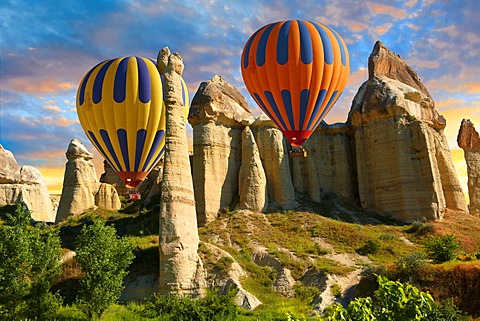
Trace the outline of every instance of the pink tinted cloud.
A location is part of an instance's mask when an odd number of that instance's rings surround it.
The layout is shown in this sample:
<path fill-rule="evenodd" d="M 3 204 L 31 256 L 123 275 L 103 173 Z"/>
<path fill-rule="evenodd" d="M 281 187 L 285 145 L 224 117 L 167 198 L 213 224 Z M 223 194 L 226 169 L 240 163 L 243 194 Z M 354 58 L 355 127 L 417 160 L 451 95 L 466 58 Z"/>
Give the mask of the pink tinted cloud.
<path fill-rule="evenodd" d="M 367 7 L 371 10 L 374 15 L 384 14 L 392 16 L 395 20 L 403 19 L 407 17 L 409 15 L 408 14 L 407 10 L 398 8 L 391 6 L 380 4 L 369 2 L 367 2 Z"/>
<path fill-rule="evenodd" d="M 14 78 L 7 81 L 4 88 L 7 90 L 32 94 L 42 94 L 55 93 L 67 91 L 77 86 L 71 83 L 54 79 L 28 78 Z"/>

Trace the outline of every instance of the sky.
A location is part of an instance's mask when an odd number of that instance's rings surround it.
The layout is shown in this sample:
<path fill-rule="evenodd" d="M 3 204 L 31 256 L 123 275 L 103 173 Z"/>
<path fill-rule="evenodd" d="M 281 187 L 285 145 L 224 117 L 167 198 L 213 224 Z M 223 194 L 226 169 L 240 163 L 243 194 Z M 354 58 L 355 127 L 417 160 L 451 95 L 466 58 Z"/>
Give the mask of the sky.
<path fill-rule="evenodd" d="M 166 46 L 183 57 L 185 65 L 184 77 L 192 98 L 201 82 L 211 79 L 215 74 L 220 75 L 240 90 L 247 99 L 253 112 L 258 115 L 260 111 L 248 93 L 242 80 L 240 68 L 240 58 L 244 45 L 253 32 L 269 23 L 289 19 L 305 19 L 328 24 L 341 35 L 349 47 L 351 67 L 350 78 L 343 94 L 325 120 L 329 123 L 345 122 L 353 98 L 361 84 L 367 80 L 367 61 L 376 41 L 380 40 L 389 48 L 400 55 L 418 74 L 435 100 L 437 109 L 447 120 L 446 133 L 459 177 L 466 193 L 466 167 L 462 150 L 457 146 L 456 139 L 461 120 L 467 118 L 480 127 L 480 0 L 387 0 L 383 1 L 347 0 L 328 1 L 320 0 L 223 0 L 154 0 L 148 1 L 116 0 L 71 0 L 2 0 L 0 5 L 0 144 L 6 149 L 12 151 L 20 165 L 33 165 L 42 172 L 52 193 L 60 193 L 66 160 L 65 152 L 71 139 L 78 138 L 93 153 L 98 177 L 102 172 L 102 159 L 84 134 L 77 117 L 75 104 L 76 90 L 83 76 L 96 64 L 107 59 L 125 56 L 140 56 L 156 58 L 158 51 Z"/>

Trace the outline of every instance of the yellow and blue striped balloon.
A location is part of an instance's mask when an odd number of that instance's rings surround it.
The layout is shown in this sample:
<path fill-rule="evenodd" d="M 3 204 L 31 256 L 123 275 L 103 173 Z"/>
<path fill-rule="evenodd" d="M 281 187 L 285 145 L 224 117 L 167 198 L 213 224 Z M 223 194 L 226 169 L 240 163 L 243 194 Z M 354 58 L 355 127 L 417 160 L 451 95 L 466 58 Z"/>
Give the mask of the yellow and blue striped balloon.
<path fill-rule="evenodd" d="M 241 66 L 242 76 L 249 92 L 260 107 L 279 128 L 289 140 L 292 146 L 300 146 L 305 142 L 328 112 L 339 98 L 347 82 L 350 69 L 349 62 L 349 56 L 347 46 L 338 33 L 328 26 L 319 23 L 303 20 L 287 20 L 266 25 L 253 34 L 246 43 L 242 55 Z"/>
<path fill-rule="evenodd" d="M 153 59 L 139 57 L 123 57 L 104 61 L 92 68 L 81 81 L 77 93 L 77 111 L 80 122 L 87 136 L 96 148 L 129 187 L 134 187 L 144 179 L 159 160 L 163 154 L 165 141 L 165 110 L 163 100 L 163 89 L 162 80 Z M 184 84 L 185 96 L 189 97 Z"/>

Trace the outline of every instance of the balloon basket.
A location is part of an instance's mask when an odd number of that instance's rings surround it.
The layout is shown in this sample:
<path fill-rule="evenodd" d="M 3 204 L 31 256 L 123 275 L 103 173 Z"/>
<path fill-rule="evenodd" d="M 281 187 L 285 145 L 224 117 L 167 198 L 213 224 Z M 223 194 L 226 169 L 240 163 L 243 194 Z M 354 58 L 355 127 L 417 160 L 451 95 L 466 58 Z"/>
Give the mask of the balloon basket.
<path fill-rule="evenodd" d="M 141 194 L 135 191 L 129 191 L 126 193 L 126 197 L 130 200 L 140 200 L 141 198 Z"/>
<path fill-rule="evenodd" d="M 306 158 L 308 154 L 306 150 L 303 148 L 292 148 L 292 149 L 289 153 L 290 158 Z"/>

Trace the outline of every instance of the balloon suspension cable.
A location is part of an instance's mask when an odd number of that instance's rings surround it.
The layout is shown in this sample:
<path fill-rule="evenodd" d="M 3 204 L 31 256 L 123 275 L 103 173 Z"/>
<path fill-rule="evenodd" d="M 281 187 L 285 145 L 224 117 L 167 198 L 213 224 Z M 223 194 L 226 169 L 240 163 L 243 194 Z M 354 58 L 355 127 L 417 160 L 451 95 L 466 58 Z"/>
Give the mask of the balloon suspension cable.
<path fill-rule="evenodd" d="M 304 146 L 292 146 L 292 148 L 289 152 L 290 159 L 291 158 L 303 157 L 303 158 L 307 157 L 307 151 L 302 147 Z"/>

